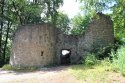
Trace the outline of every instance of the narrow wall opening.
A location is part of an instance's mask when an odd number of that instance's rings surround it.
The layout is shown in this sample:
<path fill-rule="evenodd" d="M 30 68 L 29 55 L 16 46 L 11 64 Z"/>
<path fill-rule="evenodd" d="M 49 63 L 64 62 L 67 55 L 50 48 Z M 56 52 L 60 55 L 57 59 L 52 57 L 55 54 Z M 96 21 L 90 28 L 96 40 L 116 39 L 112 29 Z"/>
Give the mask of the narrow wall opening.
<path fill-rule="evenodd" d="M 61 52 L 60 61 L 61 59 L 61 65 L 69 65 L 70 63 L 71 50 L 67 49 L 62 49 Z"/>

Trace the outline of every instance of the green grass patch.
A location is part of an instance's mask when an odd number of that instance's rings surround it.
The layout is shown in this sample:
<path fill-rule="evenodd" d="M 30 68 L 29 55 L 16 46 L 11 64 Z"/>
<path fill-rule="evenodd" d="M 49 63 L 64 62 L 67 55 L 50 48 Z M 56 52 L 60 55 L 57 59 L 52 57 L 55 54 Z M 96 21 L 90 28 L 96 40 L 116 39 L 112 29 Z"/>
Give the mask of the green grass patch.
<path fill-rule="evenodd" d="M 14 67 L 8 64 L 5 65 L 1 68 L 4 70 L 10 70 L 20 72 L 30 72 L 35 71 L 39 69 L 38 67 Z"/>
<path fill-rule="evenodd" d="M 108 78 L 107 77 L 108 71 L 112 71 L 112 67 L 111 63 L 105 60 L 103 61 L 99 61 L 101 62 L 97 64 L 92 66 L 88 65 L 82 65 L 84 64 L 80 65 L 73 65 L 69 70 L 69 72 L 75 76 L 78 80 L 82 80 L 83 82 L 86 81 L 91 83 L 91 82 L 95 83 L 102 82 L 104 83 L 107 82 Z"/>

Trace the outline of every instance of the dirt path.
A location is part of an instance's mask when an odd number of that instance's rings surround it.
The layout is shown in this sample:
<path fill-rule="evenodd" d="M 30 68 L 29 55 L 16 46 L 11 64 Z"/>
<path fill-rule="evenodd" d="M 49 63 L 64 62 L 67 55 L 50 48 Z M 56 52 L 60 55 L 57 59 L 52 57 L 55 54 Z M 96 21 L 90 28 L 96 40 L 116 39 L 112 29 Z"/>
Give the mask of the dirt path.
<path fill-rule="evenodd" d="M 0 83 L 77 83 L 77 80 L 71 75 L 67 72 L 68 67 L 66 66 L 59 66 L 61 67 L 47 68 L 42 69 L 39 71 L 32 72 L 26 73 L 22 73 L 10 71 L 4 71 L 0 70 Z"/>

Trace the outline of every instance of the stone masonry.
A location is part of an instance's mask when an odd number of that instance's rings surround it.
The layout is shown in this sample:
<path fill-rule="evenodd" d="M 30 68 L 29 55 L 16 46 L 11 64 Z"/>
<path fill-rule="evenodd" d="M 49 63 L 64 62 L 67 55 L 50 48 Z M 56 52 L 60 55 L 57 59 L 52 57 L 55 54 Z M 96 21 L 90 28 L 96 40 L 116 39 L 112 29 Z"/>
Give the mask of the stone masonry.
<path fill-rule="evenodd" d="M 111 20 L 110 17 L 103 14 L 97 13 L 98 18 L 92 20 L 88 26 L 88 27 L 84 35 L 80 36 L 67 35 L 65 34 L 60 30 L 56 28 L 51 25 L 47 24 L 30 25 L 26 25 L 21 27 L 16 31 L 13 41 L 12 50 L 12 54 L 10 58 L 10 64 L 13 66 L 27 67 L 32 66 L 45 66 L 53 64 L 60 64 L 61 58 L 60 59 L 61 54 L 61 50 L 66 49 L 70 50 L 71 51 L 70 60 L 71 64 L 78 63 L 80 62 L 81 58 L 85 56 L 86 52 L 92 51 L 94 48 L 93 44 L 98 46 L 103 47 L 107 46 L 111 44 L 114 44 L 114 40 L 113 25 Z"/>

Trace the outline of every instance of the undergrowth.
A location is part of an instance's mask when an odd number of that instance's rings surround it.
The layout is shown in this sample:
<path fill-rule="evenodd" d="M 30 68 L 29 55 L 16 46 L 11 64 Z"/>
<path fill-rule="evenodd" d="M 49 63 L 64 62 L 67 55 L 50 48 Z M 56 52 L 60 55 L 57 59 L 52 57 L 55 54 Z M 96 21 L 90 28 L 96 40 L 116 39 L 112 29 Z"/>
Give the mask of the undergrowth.
<path fill-rule="evenodd" d="M 117 51 L 116 54 L 113 50 L 111 54 L 111 55 L 113 58 L 113 64 L 114 70 L 119 72 L 123 75 L 125 76 L 125 46 L 121 46 Z"/>
<path fill-rule="evenodd" d="M 107 77 L 107 73 L 108 71 L 112 71 L 112 66 L 109 60 L 110 59 L 104 59 L 106 60 L 99 61 L 94 65 L 83 65 L 85 64 L 79 65 L 73 65 L 71 68 L 70 70 L 69 68 L 69 72 L 77 78 L 78 80 L 82 80 L 83 82 L 86 81 L 91 82 L 91 81 L 95 83 L 96 82 L 98 82 L 103 81 L 104 83 L 107 82 L 108 78 Z"/>

